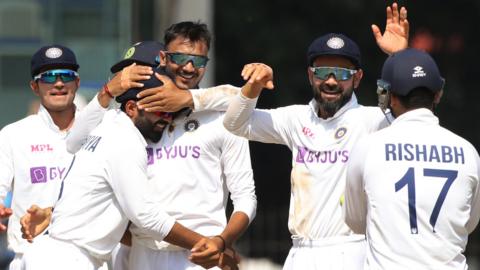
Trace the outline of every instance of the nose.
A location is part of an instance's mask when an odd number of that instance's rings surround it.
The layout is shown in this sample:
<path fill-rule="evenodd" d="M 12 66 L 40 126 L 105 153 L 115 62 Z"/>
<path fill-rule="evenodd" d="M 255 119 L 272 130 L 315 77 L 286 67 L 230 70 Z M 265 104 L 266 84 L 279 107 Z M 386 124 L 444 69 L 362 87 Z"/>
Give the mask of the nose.
<path fill-rule="evenodd" d="M 190 61 L 188 62 L 181 68 L 187 72 L 191 72 L 191 73 L 195 71 L 195 67 L 193 65 L 192 61 Z"/>
<path fill-rule="evenodd" d="M 330 74 L 326 80 L 325 79 L 325 84 L 329 85 L 330 86 L 334 86 L 338 85 L 338 82 L 333 74 Z"/>
<path fill-rule="evenodd" d="M 64 83 L 60 77 L 61 76 L 57 76 L 56 79 L 55 83 L 54 84 L 55 87 L 59 88 L 64 87 Z"/>

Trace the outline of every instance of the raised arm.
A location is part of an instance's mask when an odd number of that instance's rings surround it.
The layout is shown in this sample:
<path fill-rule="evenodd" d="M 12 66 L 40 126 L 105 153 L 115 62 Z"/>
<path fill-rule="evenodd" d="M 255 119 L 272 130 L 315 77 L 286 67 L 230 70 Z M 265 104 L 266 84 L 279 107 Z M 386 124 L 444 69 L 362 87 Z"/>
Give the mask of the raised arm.
<path fill-rule="evenodd" d="M 226 111 L 231 98 L 237 94 L 241 89 L 230 85 L 222 85 L 209 88 L 184 90 L 177 87 L 169 77 L 155 73 L 155 76 L 165 84 L 162 86 L 145 90 L 139 93 L 137 97 L 140 99 L 138 103 L 139 108 L 152 112 L 175 112 L 185 108 L 189 108 L 195 111 L 213 110 L 218 111 Z"/>
<path fill-rule="evenodd" d="M 371 26 L 373 34 L 378 45 L 382 51 L 389 55 L 408 47 L 409 31 L 409 23 L 407 19 L 407 9 L 403 6 L 399 11 L 398 4 L 394 2 L 391 6 L 387 6 L 386 11 L 386 24 L 384 33 L 382 34 L 378 26 L 374 24 Z"/>

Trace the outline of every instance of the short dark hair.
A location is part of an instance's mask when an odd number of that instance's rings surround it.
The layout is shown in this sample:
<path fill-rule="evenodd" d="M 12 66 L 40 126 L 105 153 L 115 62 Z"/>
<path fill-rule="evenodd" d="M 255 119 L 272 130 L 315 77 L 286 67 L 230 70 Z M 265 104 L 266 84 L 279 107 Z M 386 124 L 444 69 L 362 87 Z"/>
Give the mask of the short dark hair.
<path fill-rule="evenodd" d="M 411 90 L 406 96 L 396 95 L 392 91 L 392 94 L 396 96 L 399 100 L 400 104 L 407 109 L 412 110 L 410 109 L 427 108 L 432 108 L 434 101 L 435 93 L 429 89 L 425 87 L 418 87 Z"/>
<path fill-rule="evenodd" d="M 206 43 L 208 49 L 210 49 L 211 35 L 210 31 L 208 29 L 206 24 L 199 22 L 186 21 L 173 24 L 166 30 L 164 37 L 164 42 L 167 49 L 170 42 L 180 36 L 181 37 L 188 38 L 190 41 L 195 42 L 202 41 Z"/>

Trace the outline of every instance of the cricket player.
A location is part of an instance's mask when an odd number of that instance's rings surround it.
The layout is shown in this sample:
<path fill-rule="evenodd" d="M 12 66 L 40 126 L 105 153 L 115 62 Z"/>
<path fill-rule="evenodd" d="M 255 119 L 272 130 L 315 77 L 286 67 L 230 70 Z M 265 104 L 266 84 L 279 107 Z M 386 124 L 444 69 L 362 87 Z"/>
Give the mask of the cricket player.
<path fill-rule="evenodd" d="M 68 48 L 61 45 L 49 45 L 41 48 L 33 54 L 31 61 L 31 79 L 30 86 L 35 95 L 39 97 L 41 105 L 37 113 L 6 126 L 0 132 L 0 218 L 9 217 L 8 232 L 9 248 L 14 251 L 16 255 L 10 266 L 11 270 L 19 269 L 19 264 L 27 242 L 21 236 L 19 221 L 31 204 L 37 204 L 43 207 L 51 207 L 58 196 L 61 180 L 65 175 L 72 157 L 66 150 L 65 142 L 75 119 L 80 119 L 87 126 L 92 126 L 87 117 L 100 118 L 104 114 L 111 99 L 110 95 L 102 89 L 97 95 L 82 111 L 78 111 L 73 102 L 80 80 L 78 72 L 79 67 L 74 53 Z M 110 86 L 111 92 L 117 95 L 123 93 L 117 77 Z M 3 201 L 8 191 L 13 191 L 12 208 L 5 208 Z M 0 231 L 5 230 L 4 226 L 0 224 Z"/>
<path fill-rule="evenodd" d="M 168 213 L 184 226 L 201 234 L 210 236 L 223 248 L 231 247 L 233 243 L 243 232 L 254 218 L 256 207 L 256 198 L 249 153 L 248 142 L 229 133 L 223 126 L 223 112 L 207 111 L 200 112 L 184 110 L 173 120 L 172 129 L 165 131 L 159 143 L 149 143 L 147 150 L 149 157 L 149 172 L 152 176 L 150 182 L 152 189 L 157 191 L 156 195 Z M 205 24 L 189 22 L 181 22 L 171 26 L 166 32 L 164 41 L 166 50 L 160 52 L 160 64 L 173 79 L 174 84 L 182 89 L 196 88 L 203 76 L 208 62 L 207 56 L 210 45 L 210 34 Z M 130 269 L 202 269 L 189 261 L 189 252 L 164 242 L 157 241 L 142 229 L 132 226 L 131 230 L 133 235 L 130 262 Z M 234 208 L 232 215 L 227 222 L 225 208 L 229 192 Z"/>
<path fill-rule="evenodd" d="M 151 196 L 147 175 L 147 155 L 145 151 L 146 139 L 154 142 L 158 140 L 164 128 L 172 121 L 171 114 L 150 113 L 138 110 L 135 100 L 137 94 L 143 88 L 134 88 L 117 97 L 117 101 L 122 103 L 121 110 L 109 111 L 100 125 L 91 132 L 86 142 L 75 155 L 64 178 L 59 201 L 55 205 L 48 234 L 38 238 L 27 251 L 23 259 L 22 269 L 98 269 L 109 257 L 111 252 L 122 236 L 129 220 L 146 230 L 157 240 L 164 240 L 176 245 L 189 249 L 201 241 L 201 246 L 196 246 L 193 250 L 208 253 L 218 253 L 218 247 L 214 241 L 189 230 L 178 223 L 161 208 L 161 202 Z M 23 228 L 34 228 L 40 215 L 33 214 L 22 223 L 32 223 Z M 153 77 L 144 83 L 144 88 L 159 86 L 162 82 Z M 32 233 L 25 230 L 26 234 Z"/>
<path fill-rule="evenodd" d="M 368 246 L 366 254 L 365 269 L 468 269 L 464 253 L 469 235 L 477 226 L 480 215 L 479 183 L 480 179 L 480 161 L 478 153 L 469 142 L 439 125 L 439 121 L 432 111 L 442 96 L 444 81 L 435 62 L 427 53 L 414 49 L 407 49 L 391 55 L 385 62 L 378 85 L 383 104 L 390 109 L 396 118 L 390 127 L 362 138 L 352 151 L 349 164 L 345 195 L 345 222 L 357 233 L 366 233 Z"/>
<path fill-rule="evenodd" d="M 307 105 L 295 105 L 269 110 L 254 109 L 262 89 L 257 87 L 244 87 L 239 95 L 232 100 L 224 119 L 225 127 L 235 134 L 255 141 L 287 145 L 292 152 L 291 193 L 288 227 L 292 235 L 293 246 L 284 265 L 284 269 L 362 269 L 365 250 L 365 235 L 356 234 L 345 224 L 342 214 L 342 199 L 345 187 L 346 165 L 353 147 L 360 138 L 387 125 L 386 117 L 378 107 L 365 107 L 358 104 L 354 91 L 359 86 L 363 73 L 361 68 L 360 51 L 356 43 L 344 35 L 332 33 L 320 37 L 313 41 L 307 52 L 308 76 L 313 92 L 313 100 Z M 387 7 L 387 26 L 383 37 L 377 27 L 373 29 L 378 45 L 388 54 L 407 46 L 408 34 L 408 25 L 405 8 L 398 10 L 398 6 Z M 244 68 L 242 75 L 251 78 L 250 83 L 255 81 L 254 70 L 258 64 L 251 64 Z"/>

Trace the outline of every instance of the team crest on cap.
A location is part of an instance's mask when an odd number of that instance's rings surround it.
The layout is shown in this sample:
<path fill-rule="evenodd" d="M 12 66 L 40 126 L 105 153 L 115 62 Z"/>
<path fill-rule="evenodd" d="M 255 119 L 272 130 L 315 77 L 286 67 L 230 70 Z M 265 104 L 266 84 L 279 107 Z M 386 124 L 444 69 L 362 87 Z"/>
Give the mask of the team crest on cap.
<path fill-rule="evenodd" d="M 333 37 L 329 39 L 326 44 L 327 44 L 327 46 L 333 49 L 339 49 L 343 48 L 345 44 L 344 40 L 339 37 Z"/>
<path fill-rule="evenodd" d="M 344 127 L 340 127 L 342 128 L 338 128 L 335 132 L 335 136 L 334 134 L 335 139 L 339 139 L 343 137 L 344 137 L 347 132 L 347 129 Z"/>
<path fill-rule="evenodd" d="M 128 58 L 132 57 L 135 52 L 135 47 L 130 47 L 132 48 L 129 48 L 125 54 L 124 59 L 128 59 Z"/>
<path fill-rule="evenodd" d="M 199 121 L 195 119 L 189 119 L 184 125 L 184 130 L 188 132 L 192 132 L 199 128 Z"/>
<path fill-rule="evenodd" d="M 45 56 L 49 58 L 59 58 L 63 53 L 63 52 L 60 48 L 54 47 L 50 48 L 45 51 Z"/>
<path fill-rule="evenodd" d="M 413 68 L 414 71 L 412 75 L 413 78 L 421 77 L 425 77 L 427 74 L 424 72 L 423 67 L 419 66 L 417 66 Z"/>

